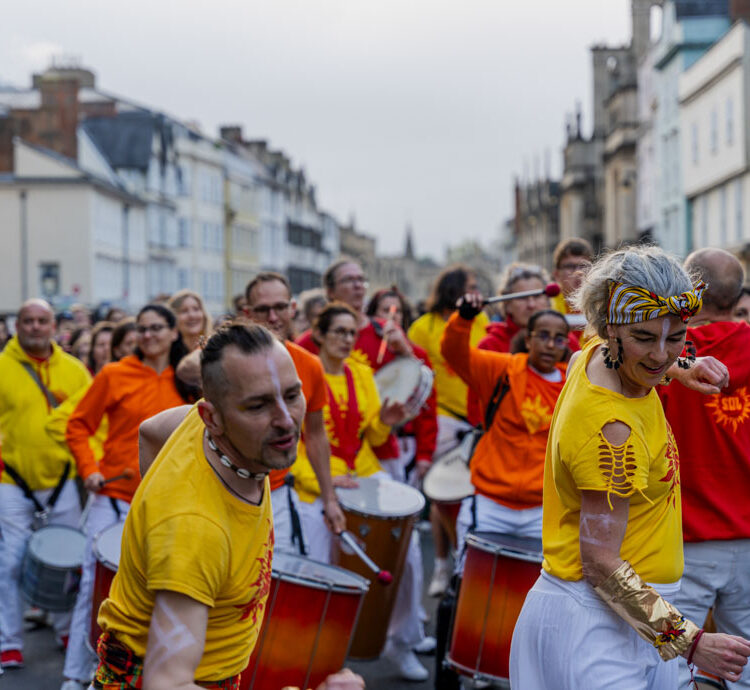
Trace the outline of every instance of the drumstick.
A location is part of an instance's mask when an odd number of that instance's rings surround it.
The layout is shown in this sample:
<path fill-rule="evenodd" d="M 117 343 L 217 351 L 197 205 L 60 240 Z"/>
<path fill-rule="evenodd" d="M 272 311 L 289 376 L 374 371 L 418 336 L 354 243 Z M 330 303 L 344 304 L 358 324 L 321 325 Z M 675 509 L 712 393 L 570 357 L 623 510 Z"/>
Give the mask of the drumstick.
<path fill-rule="evenodd" d="M 378 353 L 376 360 L 376 364 L 379 365 L 381 364 L 386 351 L 387 343 L 385 338 L 382 338 Z M 397 306 L 395 303 L 390 306 L 388 315 L 386 323 L 392 322 L 395 316 Z"/>
<path fill-rule="evenodd" d="M 386 570 L 381 570 L 378 566 L 364 551 L 359 545 L 356 540 L 350 532 L 345 530 L 337 535 L 362 561 L 365 565 L 375 573 L 379 582 L 384 585 L 389 585 L 393 580 L 392 574 Z"/>
<path fill-rule="evenodd" d="M 90 493 L 85 506 L 82 512 L 79 524 L 79 529 L 83 529 L 90 511 L 93 503 L 94 493 Z M 117 475 L 104 480 L 101 485 L 102 486 L 115 481 L 123 479 L 132 479 L 135 474 L 131 468 L 127 468 L 119 475 Z"/>

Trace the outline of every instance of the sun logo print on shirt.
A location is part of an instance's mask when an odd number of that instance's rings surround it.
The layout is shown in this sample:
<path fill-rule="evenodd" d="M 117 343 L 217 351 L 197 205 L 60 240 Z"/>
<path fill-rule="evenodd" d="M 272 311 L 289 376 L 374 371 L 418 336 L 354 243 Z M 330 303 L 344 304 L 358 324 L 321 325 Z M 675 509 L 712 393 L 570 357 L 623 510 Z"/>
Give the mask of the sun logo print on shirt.
<path fill-rule="evenodd" d="M 234 606 L 241 611 L 239 620 L 243 621 L 249 618 L 252 618 L 251 622 L 254 627 L 258 625 L 262 618 L 265 608 L 266 599 L 270 591 L 271 577 L 271 568 L 274 538 L 273 528 L 271 528 L 269 540 L 265 545 L 260 556 L 256 559 L 259 564 L 259 571 L 256 580 L 251 584 L 250 589 L 254 594 L 246 604 L 238 605 Z"/>
<path fill-rule="evenodd" d="M 672 505 L 672 507 L 676 507 L 676 490 L 680 483 L 679 460 L 679 455 L 676 443 L 670 426 L 667 422 L 667 445 L 665 453 L 665 462 L 667 466 L 667 473 L 659 480 L 669 484 L 669 492 L 667 496 L 667 503 Z"/>
<path fill-rule="evenodd" d="M 719 425 L 736 433 L 739 426 L 750 418 L 750 394 L 747 393 L 746 387 L 742 387 L 734 391 L 733 395 L 720 394 L 713 396 L 705 404 L 708 409 L 712 411 L 715 422 Z"/>
<path fill-rule="evenodd" d="M 534 434 L 549 427 L 552 417 L 552 412 L 548 406 L 542 402 L 540 393 L 534 398 L 527 398 L 522 402 L 520 413 L 530 434 Z"/>

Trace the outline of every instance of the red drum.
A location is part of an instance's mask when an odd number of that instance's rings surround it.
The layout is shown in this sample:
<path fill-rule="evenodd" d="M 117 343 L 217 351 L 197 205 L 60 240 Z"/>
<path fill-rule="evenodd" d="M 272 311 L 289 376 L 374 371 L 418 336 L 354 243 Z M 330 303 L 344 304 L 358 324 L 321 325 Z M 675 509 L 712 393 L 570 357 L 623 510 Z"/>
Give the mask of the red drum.
<path fill-rule="evenodd" d="M 476 680 L 495 681 L 509 679 L 509 659 L 512 634 L 526 596 L 539 576 L 543 558 L 541 540 L 515 537 L 507 535 L 483 532 L 468 535 L 466 541 L 466 560 L 455 615 L 450 650 L 446 658 L 448 664 L 458 672 L 472 677 Z"/>
<path fill-rule="evenodd" d="M 102 632 L 97 621 L 100 605 L 108 596 L 112 581 L 119 565 L 122 535 L 124 522 L 119 522 L 97 533 L 93 542 L 93 552 L 96 559 L 94 584 L 92 595 L 91 621 L 88 641 L 92 651 L 96 652 L 98 638 Z"/>
<path fill-rule="evenodd" d="M 273 553 L 272 581 L 263 624 L 258 641 L 240 681 L 240 690 L 282 688 L 288 686 L 304 688 L 315 687 L 324 681 L 327 676 L 342 669 L 348 652 L 361 607 L 369 585 L 367 580 L 346 570 L 282 551 Z"/>

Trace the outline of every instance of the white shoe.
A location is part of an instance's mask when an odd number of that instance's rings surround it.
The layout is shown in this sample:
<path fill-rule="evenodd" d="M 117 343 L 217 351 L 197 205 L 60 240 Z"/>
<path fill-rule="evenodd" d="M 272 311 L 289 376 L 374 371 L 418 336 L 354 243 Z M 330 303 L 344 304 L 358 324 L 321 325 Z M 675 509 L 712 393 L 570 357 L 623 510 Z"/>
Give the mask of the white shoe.
<path fill-rule="evenodd" d="M 420 682 L 429 679 L 429 672 L 419 661 L 414 653 L 409 649 L 399 648 L 387 642 L 383 655 L 386 658 L 397 667 L 400 677 L 409 681 Z"/>
<path fill-rule="evenodd" d="M 416 654 L 422 654 L 429 655 L 434 653 L 436 648 L 436 638 L 432 636 L 425 636 L 419 643 L 415 645 L 412 649 Z"/>
<path fill-rule="evenodd" d="M 438 567 L 434 570 L 433 575 L 428 588 L 428 595 L 431 597 L 437 597 L 443 595 L 448 588 L 451 576 L 449 565 L 444 567 Z"/>
<path fill-rule="evenodd" d="M 81 690 L 88 687 L 90 683 L 82 683 L 78 681 L 71 679 L 66 679 L 63 683 L 60 690 Z"/>

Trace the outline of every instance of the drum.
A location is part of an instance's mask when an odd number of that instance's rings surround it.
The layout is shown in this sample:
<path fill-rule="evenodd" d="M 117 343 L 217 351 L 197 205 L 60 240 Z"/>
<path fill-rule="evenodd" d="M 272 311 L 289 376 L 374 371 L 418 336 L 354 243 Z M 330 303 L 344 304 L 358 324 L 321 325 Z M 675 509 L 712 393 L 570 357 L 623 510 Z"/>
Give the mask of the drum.
<path fill-rule="evenodd" d="M 407 357 L 401 357 L 384 366 L 375 373 L 374 377 L 381 400 L 388 399 L 392 402 L 404 403 L 406 414 L 405 422 L 417 416 L 429 397 L 433 386 L 434 374 L 432 370 L 415 358 Z"/>
<path fill-rule="evenodd" d="M 256 647 L 242 676 L 240 690 L 291 687 L 317 687 L 327 676 L 340 670 L 344 664 L 362 603 L 369 586 L 368 581 L 351 572 L 290 553 L 276 551 L 273 556 L 272 583 L 266 607 L 264 621 Z"/>
<path fill-rule="evenodd" d="M 458 672 L 478 680 L 496 681 L 509 679 L 509 658 L 512 634 L 526 596 L 539 576 L 542 560 L 542 540 L 515 537 L 484 532 L 468 535 L 465 567 L 457 602 L 449 653 L 446 657 L 447 663 Z"/>
<path fill-rule="evenodd" d="M 337 488 L 336 493 L 347 521 L 347 526 L 371 559 L 382 569 L 390 571 L 393 577 L 392 584 L 386 585 L 378 582 L 375 574 L 364 565 L 362 561 L 336 539 L 333 560 L 341 566 L 363 576 L 371 582 L 371 586 L 365 598 L 349 656 L 358 659 L 370 659 L 379 657 L 385 642 L 389 622 L 408 549 L 414 524 L 425 503 L 424 497 L 414 488 L 392 480 L 373 476 L 365 478 L 357 478 L 359 488 Z"/>
<path fill-rule="evenodd" d="M 456 521 L 462 500 L 475 493 L 468 464 L 474 435 L 469 433 L 457 447 L 434 459 L 432 464 L 423 481 L 423 492 L 436 508 L 441 522 L 449 537 L 454 549 L 456 545 Z"/>
<path fill-rule="evenodd" d="M 31 605 L 50 611 L 66 611 L 73 608 L 79 588 L 86 541 L 86 537 L 82 532 L 71 527 L 56 525 L 50 525 L 33 532 L 29 539 L 22 563 L 20 584 L 23 595 Z"/>
<path fill-rule="evenodd" d="M 94 584 L 92 594 L 91 617 L 89 635 L 89 643 L 92 651 L 96 652 L 97 643 L 101 630 L 97 621 L 98 614 L 101 604 L 108 596 L 112 581 L 119 565 L 122 535 L 124 522 L 120 521 L 96 534 L 93 543 L 93 552 L 96 560 Z"/>

